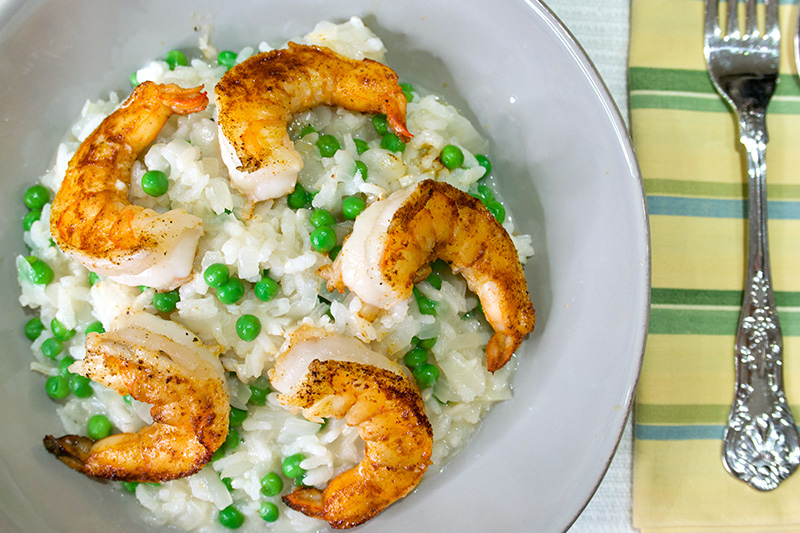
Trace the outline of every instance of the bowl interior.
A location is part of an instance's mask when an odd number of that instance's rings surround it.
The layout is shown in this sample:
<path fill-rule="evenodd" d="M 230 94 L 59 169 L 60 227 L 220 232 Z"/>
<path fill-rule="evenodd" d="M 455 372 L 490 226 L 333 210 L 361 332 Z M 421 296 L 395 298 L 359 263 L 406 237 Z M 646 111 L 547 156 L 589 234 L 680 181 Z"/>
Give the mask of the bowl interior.
<path fill-rule="evenodd" d="M 78 475 L 45 453 L 41 437 L 61 427 L 44 392 L 42 378 L 29 371 L 29 344 L 20 331 L 27 316 L 19 306 L 14 257 L 25 253 L 20 223 L 24 214 L 23 191 L 49 168 L 57 143 L 86 100 L 104 97 L 113 89 L 127 95 L 129 74 L 146 61 L 176 47 L 196 48 L 199 28 L 212 23 L 212 42 L 221 49 L 236 49 L 265 40 L 273 44 L 310 31 L 319 20 L 343 21 L 358 15 L 383 39 L 389 51 L 387 62 L 406 80 L 439 92 L 477 124 L 488 139 L 500 191 L 521 232 L 532 234 L 536 254 L 525 267 L 537 314 L 536 329 L 518 352 L 514 399 L 495 407 L 466 451 L 450 463 L 443 474 L 428 479 L 400 505 L 393 506 L 365 526 L 370 531 L 512 530 L 560 531 L 568 527 L 592 495 L 608 465 L 623 428 L 638 375 L 646 328 L 649 291 L 649 258 L 646 215 L 640 177 L 628 137 L 612 101 L 587 57 L 548 9 L 534 0 L 474 0 L 467 5 L 459 1 L 247 2 L 181 1 L 106 2 L 98 0 L 0 1 L 0 105 L 0 166 L 5 194 L 0 214 L 4 259 L 0 264 L 3 337 L 8 345 L 0 363 L 0 401 L 9 407 L 0 416 L 0 474 L 7 484 L 0 498 L 0 529 L 7 532 L 55 530 L 73 532 L 154 530 L 142 523 L 134 500 Z"/>

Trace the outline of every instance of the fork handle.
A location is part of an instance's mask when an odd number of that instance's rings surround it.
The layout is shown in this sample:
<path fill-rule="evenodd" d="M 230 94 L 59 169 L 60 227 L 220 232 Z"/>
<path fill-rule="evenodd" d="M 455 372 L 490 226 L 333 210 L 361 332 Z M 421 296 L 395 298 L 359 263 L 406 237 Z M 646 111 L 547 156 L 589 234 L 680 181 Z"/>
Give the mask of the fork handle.
<path fill-rule="evenodd" d="M 772 287 L 767 228 L 766 168 L 765 152 L 767 140 L 765 109 L 753 108 L 740 113 L 740 139 L 747 152 L 749 192 L 748 260 L 744 296 L 735 347 L 736 365 L 736 391 L 724 436 L 723 457 L 726 468 L 734 475 L 759 490 L 773 490 L 794 471 L 800 462 L 798 431 L 786 399 L 783 386 L 782 335 Z"/>

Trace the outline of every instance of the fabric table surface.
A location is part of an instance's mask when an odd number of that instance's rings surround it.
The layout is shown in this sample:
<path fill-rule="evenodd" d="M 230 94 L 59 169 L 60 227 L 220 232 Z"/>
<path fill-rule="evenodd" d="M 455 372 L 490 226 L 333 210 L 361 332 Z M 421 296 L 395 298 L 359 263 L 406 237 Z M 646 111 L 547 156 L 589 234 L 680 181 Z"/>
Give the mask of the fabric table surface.
<path fill-rule="evenodd" d="M 630 129 L 644 181 L 650 220 L 652 256 L 651 314 L 646 352 L 634 410 L 633 477 L 633 525 L 643 532 L 769 531 L 800 531 L 800 475 L 795 474 L 773 491 L 761 493 L 726 472 L 721 458 L 722 438 L 734 392 L 734 341 L 743 294 L 747 244 L 747 169 L 734 115 L 714 89 L 707 72 L 703 50 L 704 2 L 697 0 L 632 0 L 629 67 Z M 782 34 L 781 81 L 768 109 L 767 186 L 772 277 L 784 336 L 784 375 L 787 397 L 794 412 L 800 415 L 800 275 L 800 151 L 795 140 L 800 130 L 800 91 L 792 46 L 797 14 L 795 2 L 779 1 Z"/>

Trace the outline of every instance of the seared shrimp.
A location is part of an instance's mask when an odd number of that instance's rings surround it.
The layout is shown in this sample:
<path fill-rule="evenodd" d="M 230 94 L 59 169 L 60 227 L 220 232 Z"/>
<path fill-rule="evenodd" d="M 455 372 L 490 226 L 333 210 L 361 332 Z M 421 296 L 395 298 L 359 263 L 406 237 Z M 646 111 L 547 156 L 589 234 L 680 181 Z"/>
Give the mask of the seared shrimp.
<path fill-rule="evenodd" d="M 45 448 L 69 466 L 91 477 L 115 480 L 147 482 L 160 482 L 188 476 L 200 470 L 227 438 L 230 409 L 229 399 L 221 365 L 214 350 L 200 342 L 194 334 L 175 323 L 143 312 L 130 318 L 118 329 L 102 334 L 91 333 L 86 339 L 86 358 L 70 365 L 69 370 L 83 375 L 116 391 L 121 395 L 130 394 L 133 398 L 153 405 L 151 413 L 154 423 L 135 433 L 120 433 L 95 441 L 87 437 L 69 435 L 59 438 L 48 436 L 44 439 Z"/>
<path fill-rule="evenodd" d="M 405 140 L 411 137 L 405 125 L 406 99 L 398 83 L 397 75 L 383 64 L 367 59 L 357 61 L 346 58 L 326 48 L 289 43 L 288 48 L 257 54 L 229 70 L 215 87 L 222 156 L 234 185 L 249 198 L 250 203 L 282 196 L 292 191 L 303 162 L 287 133 L 287 126 L 293 114 L 320 105 L 340 106 L 355 111 L 367 113 L 385 113 L 392 129 Z"/>
<path fill-rule="evenodd" d="M 411 296 L 415 282 L 425 277 L 430 270 L 429 263 L 438 257 L 448 262 L 454 272 L 463 274 L 469 288 L 478 295 L 487 319 L 495 331 L 487 346 L 487 368 L 493 372 L 505 365 L 528 333 L 533 330 L 535 317 L 522 267 L 513 242 L 503 227 L 480 201 L 446 183 L 426 180 L 413 187 L 398 191 L 387 198 L 373 203 L 356 220 L 352 233 L 343 246 L 331 268 L 321 270 L 321 274 L 328 278 L 328 290 L 343 290 L 346 285 L 365 303 L 384 310 L 406 300 Z"/>
<path fill-rule="evenodd" d="M 50 222 L 52 235 L 59 247 L 92 270 L 125 285 L 145 285 L 156 288 L 171 288 L 190 274 L 198 240 L 203 232 L 201 219 L 180 210 L 173 210 L 164 214 L 139 206 L 131 205 L 128 195 L 132 166 L 139 153 L 153 141 L 169 117 L 174 114 L 188 114 L 205 109 L 208 99 L 202 88 L 183 89 L 175 85 L 161 85 L 145 82 L 138 86 L 124 103 L 101 123 L 80 146 L 70 162 L 63 182 L 53 201 Z"/>
<path fill-rule="evenodd" d="M 365 456 L 358 465 L 334 478 L 323 491 L 313 487 L 300 487 L 282 498 L 286 505 L 307 515 L 328 521 L 333 528 L 344 529 L 362 524 L 414 489 L 431 463 L 433 433 L 416 385 L 397 365 L 354 339 L 307 330 L 294 338 L 290 349 L 278 357 L 275 367 L 270 372 L 271 383 L 281 394 L 278 398 L 285 405 L 302 410 L 304 416 L 313 420 L 323 417 L 345 418 L 347 425 L 359 427 L 359 434 L 365 442 Z"/>

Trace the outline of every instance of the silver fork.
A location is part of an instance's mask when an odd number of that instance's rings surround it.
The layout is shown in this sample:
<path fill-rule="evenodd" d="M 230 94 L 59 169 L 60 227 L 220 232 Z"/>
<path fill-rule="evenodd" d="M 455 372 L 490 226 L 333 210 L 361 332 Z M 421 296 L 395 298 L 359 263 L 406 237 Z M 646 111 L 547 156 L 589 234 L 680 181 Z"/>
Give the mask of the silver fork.
<path fill-rule="evenodd" d="M 737 12 L 738 0 L 728 0 L 726 31 L 724 36 L 718 19 L 718 0 L 705 0 L 705 55 L 710 76 L 716 89 L 737 114 L 740 139 L 747 152 L 749 205 L 748 259 L 742 308 L 735 346 L 736 388 L 723 443 L 723 462 L 730 473 L 757 489 L 765 491 L 774 489 L 795 470 L 800 462 L 800 438 L 783 389 L 782 335 L 772 289 L 767 230 L 766 175 L 766 109 L 778 82 L 780 32 L 778 21 L 778 0 L 765 0 L 765 31 L 759 31 L 756 14 L 756 0 L 746 0 L 745 33 L 740 32 Z"/>

